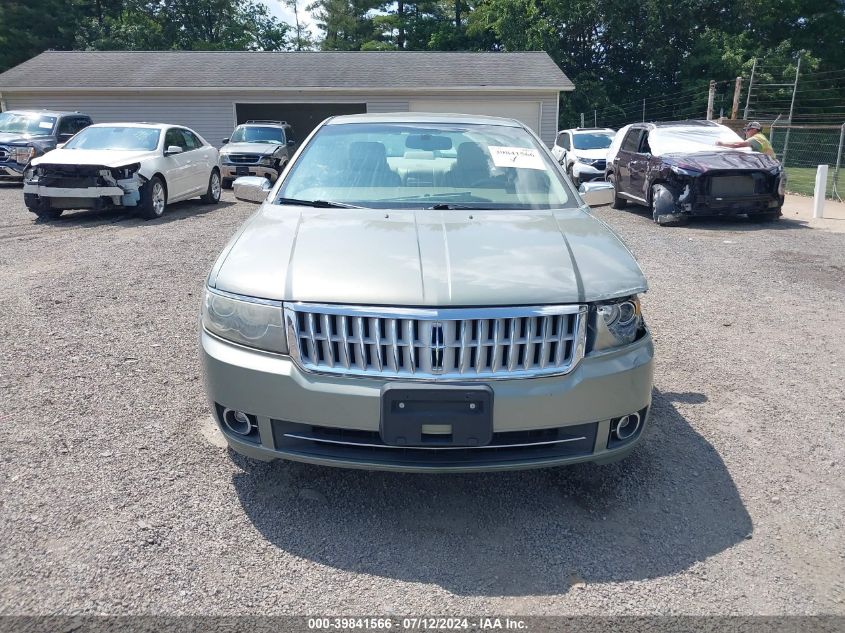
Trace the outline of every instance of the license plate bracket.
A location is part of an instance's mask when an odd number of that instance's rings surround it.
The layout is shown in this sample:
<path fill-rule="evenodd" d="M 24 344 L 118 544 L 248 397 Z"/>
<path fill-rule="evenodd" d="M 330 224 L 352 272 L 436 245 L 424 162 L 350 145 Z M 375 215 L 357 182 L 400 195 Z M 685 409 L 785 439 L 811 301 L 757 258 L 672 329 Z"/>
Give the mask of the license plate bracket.
<path fill-rule="evenodd" d="M 474 447 L 487 445 L 492 441 L 493 427 L 492 409 L 493 403 L 493 392 L 489 386 L 472 386 L 412 385 L 399 383 L 387 385 L 382 389 L 381 403 L 380 433 L 383 442 L 391 446 L 426 447 Z"/>
<path fill-rule="evenodd" d="M 248 167 L 244 167 L 240 166 L 236 168 L 236 175 L 239 176 L 248 176 L 250 175 L 250 171 Z"/>

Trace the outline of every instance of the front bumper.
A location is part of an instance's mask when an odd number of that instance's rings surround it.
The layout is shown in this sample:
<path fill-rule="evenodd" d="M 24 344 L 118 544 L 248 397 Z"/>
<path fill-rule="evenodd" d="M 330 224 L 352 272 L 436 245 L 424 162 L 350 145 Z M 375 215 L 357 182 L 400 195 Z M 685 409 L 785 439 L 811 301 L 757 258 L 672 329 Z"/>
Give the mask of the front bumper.
<path fill-rule="evenodd" d="M 272 182 L 278 178 L 280 171 L 271 166 L 257 165 L 253 164 L 243 165 L 225 164 L 221 163 L 220 167 L 221 171 L 221 179 L 232 180 L 242 176 L 251 176 L 266 177 Z"/>
<path fill-rule="evenodd" d="M 371 378 L 333 376 L 302 372 L 289 357 L 263 353 L 226 342 L 202 330 L 201 349 L 207 389 L 215 419 L 232 449 L 259 460 L 285 459 L 339 467 L 412 472 L 461 472 L 506 470 L 546 467 L 586 461 L 613 461 L 626 455 L 642 437 L 642 429 L 627 442 L 607 447 L 613 420 L 635 412 L 641 414 L 642 426 L 647 425 L 653 379 L 653 345 L 649 334 L 626 348 L 587 356 L 568 375 L 486 381 L 493 392 L 493 446 L 454 449 L 426 449 L 386 446 L 379 437 L 382 387 L 389 381 Z M 224 408 L 247 412 L 256 422 L 257 431 L 249 439 L 233 434 L 220 422 Z"/>
<path fill-rule="evenodd" d="M 26 166 L 15 162 L 0 162 L 0 181 L 23 181 L 23 174 Z"/>

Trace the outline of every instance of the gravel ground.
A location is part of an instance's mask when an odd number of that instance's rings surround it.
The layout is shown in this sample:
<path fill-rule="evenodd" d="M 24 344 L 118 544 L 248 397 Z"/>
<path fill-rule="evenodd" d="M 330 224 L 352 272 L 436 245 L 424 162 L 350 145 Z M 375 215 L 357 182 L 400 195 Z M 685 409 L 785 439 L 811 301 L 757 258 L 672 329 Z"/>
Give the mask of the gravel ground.
<path fill-rule="evenodd" d="M 644 213 L 597 210 L 628 242 L 651 281 L 643 306 L 656 341 L 657 359 L 653 422 L 638 450 L 623 463 L 503 474 L 424 476 L 347 471 L 292 464 L 260 464 L 229 454 L 209 421 L 197 353 L 197 315 L 204 276 L 228 238 L 256 207 L 226 197 L 220 206 L 179 203 L 161 220 L 146 222 L 122 213 L 70 213 L 53 223 L 37 225 L 24 207 L 19 187 L 0 185 L 0 533 L 0 614 L 88 613 L 229 614 L 492 614 L 845 614 L 844 435 L 845 234 L 812 229 L 801 223 L 698 222 L 687 228 L 657 228 Z"/>

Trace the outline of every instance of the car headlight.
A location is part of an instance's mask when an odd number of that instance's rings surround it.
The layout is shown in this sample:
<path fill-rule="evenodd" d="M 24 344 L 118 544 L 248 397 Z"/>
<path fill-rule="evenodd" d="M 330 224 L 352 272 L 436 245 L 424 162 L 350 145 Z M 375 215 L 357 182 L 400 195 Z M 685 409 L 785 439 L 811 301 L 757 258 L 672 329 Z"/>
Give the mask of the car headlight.
<path fill-rule="evenodd" d="M 259 163 L 262 165 L 270 166 L 274 164 L 274 158 L 271 156 L 265 156 L 260 159 Z"/>
<path fill-rule="evenodd" d="M 281 302 L 234 295 L 206 288 L 202 311 L 202 324 L 205 329 L 220 337 L 239 344 L 267 351 L 286 354 L 288 349 L 284 326 L 283 311 Z"/>
<path fill-rule="evenodd" d="M 701 173 L 697 171 L 676 166 L 675 164 L 670 167 L 673 173 L 680 175 L 691 177 L 696 177 L 701 175 Z"/>
<path fill-rule="evenodd" d="M 576 161 L 583 164 L 592 165 L 594 161 L 594 159 L 590 158 L 580 157 L 576 157 Z"/>
<path fill-rule="evenodd" d="M 26 164 L 35 154 L 35 147 L 11 147 L 10 156 L 14 161 L 20 164 Z"/>
<path fill-rule="evenodd" d="M 626 345 L 634 342 L 643 326 L 643 322 L 639 300 L 636 296 L 623 300 L 598 304 L 594 306 L 591 312 L 591 328 L 592 350 L 603 350 Z"/>

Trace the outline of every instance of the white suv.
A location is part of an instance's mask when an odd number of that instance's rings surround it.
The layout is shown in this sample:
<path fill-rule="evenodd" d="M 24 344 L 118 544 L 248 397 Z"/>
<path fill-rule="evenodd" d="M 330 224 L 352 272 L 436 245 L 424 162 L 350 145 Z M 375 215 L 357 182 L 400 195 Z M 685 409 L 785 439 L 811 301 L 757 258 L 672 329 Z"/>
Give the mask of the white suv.
<path fill-rule="evenodd" d="M 559 132 L 552 150 L 553 155 L 564 168 L 570 178 L 576 186 L 583 182 L 604 179 L 607 153 L 616 132 L 609 128 L 575 128 Z"/>

